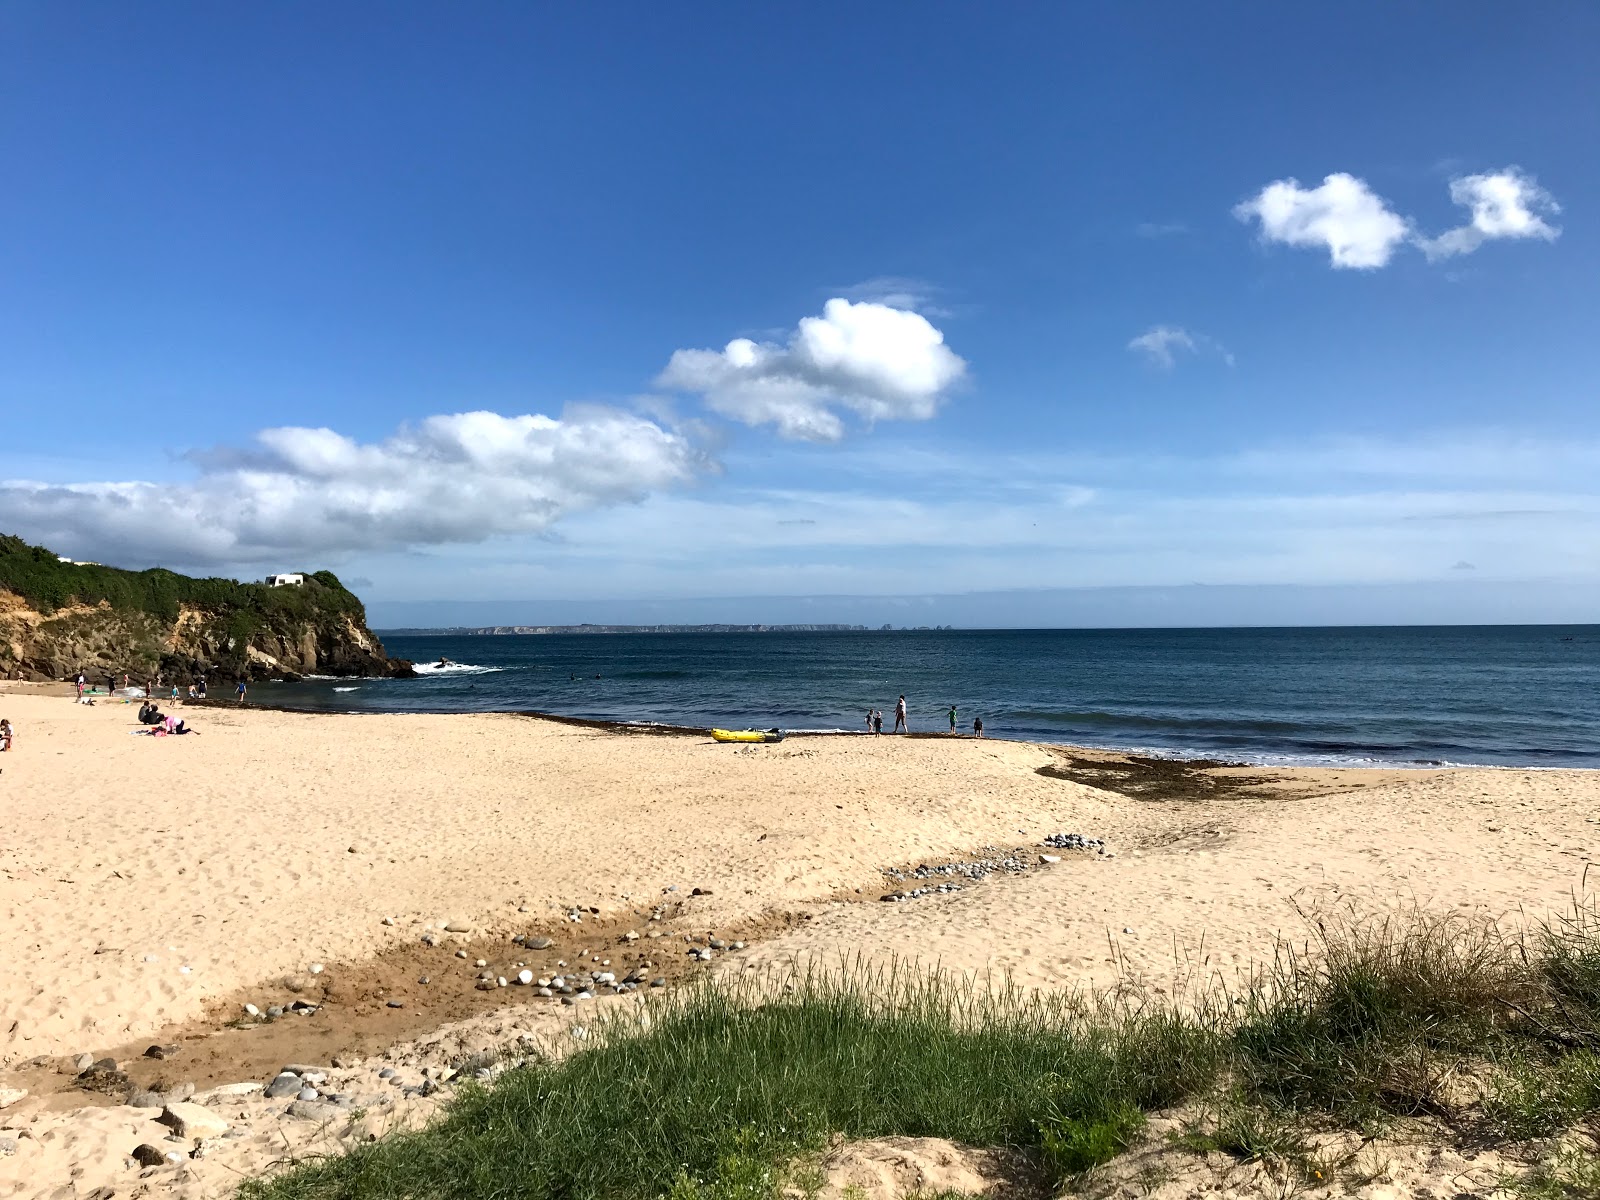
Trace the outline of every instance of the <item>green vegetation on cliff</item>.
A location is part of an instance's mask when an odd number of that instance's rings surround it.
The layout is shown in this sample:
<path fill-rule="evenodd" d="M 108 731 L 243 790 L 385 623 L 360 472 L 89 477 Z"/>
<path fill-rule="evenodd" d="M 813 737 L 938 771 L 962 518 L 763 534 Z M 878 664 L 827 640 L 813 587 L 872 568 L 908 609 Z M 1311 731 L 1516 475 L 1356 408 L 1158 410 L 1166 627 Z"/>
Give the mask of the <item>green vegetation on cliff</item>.
<path fill-rule="evenodd" d="M 16 536 L 0 535 L 0 587 L 21 596 L 45 616 L 74 603 L 92 606 L 105 602 L 115 611 L 143 613 L 163 621 L 176 621 L 182 605 L 213 611 L 231 609 L 256 616 L 267 626 L 283 620 L 299 622 L 325 615 L 349 615 L 364 621 L 364 606 L 330 571 L 307 573 L 302 587 L 276 587 L 221 578 L 192 578 L 159 567 L 137 572 L 112 567 L 61 562 L 52 550 L 27 544 Z"/>
<path fill-rule="evenodd" d="M 0 670 L 57 679 L 81 670 L 162 673 L 174 678 L 209 669 L 259 678 L 308 673 L 389 674 L 405 668 L 387 659 L 379 642 L 366 628 L 364 606 L 330 571 L 306 573 L 301 586 L 275 587 L 220 578 L 194 578 L 160 568 L 138 571 L 61 561 L 55 552 L 0 534 L 0 591 L 17 595 L 37 618 L 0 611 Z"/>

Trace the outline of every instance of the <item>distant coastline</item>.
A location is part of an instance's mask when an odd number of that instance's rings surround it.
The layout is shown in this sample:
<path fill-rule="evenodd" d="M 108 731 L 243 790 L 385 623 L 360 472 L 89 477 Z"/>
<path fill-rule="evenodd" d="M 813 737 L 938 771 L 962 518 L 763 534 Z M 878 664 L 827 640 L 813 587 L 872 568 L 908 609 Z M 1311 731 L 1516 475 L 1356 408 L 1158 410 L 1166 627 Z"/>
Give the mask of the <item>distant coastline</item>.
<path fill-rule="evenodd" d="M 385 628 L 381 634 L 406 636 L 421 635 L 482 636 L 584 634 L 762 633 L 857 632 L 887 632 L 895 630 L 892 626 L 871 627 L 859 624 L 709 624 L 652 624 L 630 625 L 589 624 L 569 625 L 508 625 L 483 627 Z M 916 631 L 950 631 L 954 626 L 915 626 Z M 913 627 L 905 626 L 900 631 L 911 631 Z"/>

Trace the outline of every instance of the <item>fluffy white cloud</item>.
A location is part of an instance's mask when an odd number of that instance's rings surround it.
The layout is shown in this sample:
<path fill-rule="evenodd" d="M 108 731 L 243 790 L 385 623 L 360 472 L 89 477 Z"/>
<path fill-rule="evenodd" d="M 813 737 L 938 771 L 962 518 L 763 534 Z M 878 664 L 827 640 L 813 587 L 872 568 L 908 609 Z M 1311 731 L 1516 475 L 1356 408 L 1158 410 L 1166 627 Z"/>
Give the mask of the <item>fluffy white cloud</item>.
<path fill-rule="evenodd" d="M 1143 354 L 1151 364 L 1165 370 L 1173 369 L 1176 359 L 1175 352 L 1197 353 L 1204 349 L 1214 350 L 1230 367 L 1235 363 L 1233 355 L 1212 338 L 1203 334 L 1193 333 L 1181 327 L 1157 325 L 1129 341 L 1126 349 Z"/>
<path fill-rule="evenodd" d="M 1242 221 L 1258 220 L 1263 240 L 1304 247 L 1327 247 L 1334 268 L 1373 269 L 1386 265 L 1396 247 L 1408 237 L 1409 223 L 1389 209 L 1385 201 L 1362 180 L 1346 173 L 1333 173 L 1316 189 L 1304 189 L 1293 177 L 1268 184 L 1257 196 L 1236 206 L 1233 214 Z"/>
<path fill-rule="evenodd" d="M 1555 240 L 1561 230 L 1546 222 L 1541 214 L 1554 215 L 1560 212 L 1559 204 L 1534 180 L 1514 166 L 1497 172 L 1465 176 L 1451 180 L 1450 192 L 1453 203 L 1471 210 L 1471 221 L 1434 238 L 1417 240 L 1430 261 L 1470 253 L 1487 240 L 1506 238 Z"/>
<path fill-rule="evenodd" d="M 722 350 L 693 349 L 676 351 L 657 381 L 660 386 L 700 394 L 713 410 L 750 425 L 772 424 L 783 437 L 816 441 L 836 441 L 844 435 L 841 408 L 870 421 L 894 419 L 915 420 L 931 418 L 948 391 L 965 373 L 966 363 L 945 345 L 943 334 L 919 313 L 880 303 L 836 298 L 827 301 L 822 317 L 804 317 L 785 345 L 735 338 Z"/>
<path fill-rule="evenodd" d="M 293 566 L 329 554 L 478 541 L 495 534 L 540 532 L 568 512 L 639 500 L 656 490 L 690 480 L 706 462 L 687 438 L 647 419 L 615 410 L 590 408 L 561 417 L 471 412 L 431 417 L 378 443 L 362 444 L 329 429 L 279 428 L 262 431 L 250 450 L 220 450 L 199 457 L 201 477 L 190 483 L 110 482 L 59 485 L 25 481 L 0 482 L 0 526 L 67 552 L 128 563 L 159 562 L 175 565 L 252 563 L 281 558 Z"/>
<path fill-rule="evenodd" d="M 1258 195 L 1234 207 L 1234 215 L 1244 222 L 1259 221 L 1262 240 L 1304 247 L 1327 247 L 1335 268 L 1374 269 L 1386 266 L 1399 244 L 1409 242 L 1421 249 L 1431 261 L 1473 252 L 1486 240 L 1508 238 L 1555 240 L 1560 231 L 1543 218 L 1561 212 L 1558 204 L 1532 177 L 1511 166 L 1498 171 L 1455 178 L 1449 183 L 1452 202 L 1471 210 L 1471 221 L 1431 239 L 1416 232 L 1412 221 L 1395 213 L 1364 181 L 1345 173 L 1330 174 L 1316 189 L 1305 189 L 1293 178 L 1269 183 Z"/>

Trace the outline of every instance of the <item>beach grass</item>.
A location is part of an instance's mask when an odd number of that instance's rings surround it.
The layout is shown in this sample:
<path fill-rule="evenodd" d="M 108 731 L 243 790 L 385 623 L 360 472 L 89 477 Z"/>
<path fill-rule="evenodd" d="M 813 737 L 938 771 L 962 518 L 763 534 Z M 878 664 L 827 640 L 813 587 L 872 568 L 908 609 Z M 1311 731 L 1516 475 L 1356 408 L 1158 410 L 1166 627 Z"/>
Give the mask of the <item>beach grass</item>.
<path fill-rule="evenodd" d="M 1192 1102 L 1216 1115 L 1184 1136 L 1190 1149 L 1278 1163 L 1309 1179 L 1333 1168 L 1308 1150 L 1307 1129 L 1379 1127 L 1397 1118 L 1425 1116 L 1479 1145 L 1560 1134 L 1600 1113 L 1600 1049 L 1595 1022 L 1600 943 L 1588 913 L 1531 938 L 1504 938 L 1491 924 L 1425 915 L 1319 925 L 1314 944 L 1285 948 L 1240 992 L 1174 1003 L 1041 994 L 902 968 L 872 969 L 857 963 L 788 980 L 697 985 L 629 1014 L 588 1023 L 580 1049 L 564 1056 L 530 1058 L 488 1085 L 467 1087 L 436 1124 L 245 1184 L 245 1200 L 363 1200 L 396 1197 L 670 1197 L 674 1200 L 763 1200 L 815 1190 L 815 1162 L 831 1141 L 919 1135 L 1015 1152 L 1046 1186 L 1059 1187 L 1115 1157 L 1139 1135 L 1147 1114 Z"/>

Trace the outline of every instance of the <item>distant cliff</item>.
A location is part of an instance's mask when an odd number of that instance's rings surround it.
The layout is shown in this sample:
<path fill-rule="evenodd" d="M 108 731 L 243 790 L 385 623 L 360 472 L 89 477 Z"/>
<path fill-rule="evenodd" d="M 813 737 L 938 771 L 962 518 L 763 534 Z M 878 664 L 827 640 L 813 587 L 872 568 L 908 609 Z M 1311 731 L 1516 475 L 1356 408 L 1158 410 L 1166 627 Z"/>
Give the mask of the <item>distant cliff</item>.
<path fill-rule="evenodd" d="M 411 663 L 389 658 L 378 638 L 367 628 L 363 604 L 327 571 L 304 574 L 301 584 L 276 587 L 217 578 L 193 578 L 162 569 L 134 572 L 93 564 L 64 562 L 53 552 L 0 534 L 0 673 L 8 678 L 67 679 L 81 671 L 95 681 L 108 673 L 144 678 L 155 673 L 179 682 L 204 671 L 218 680 L 279 678 L 313 674 L 347 676 L 409 676 Z"/>

